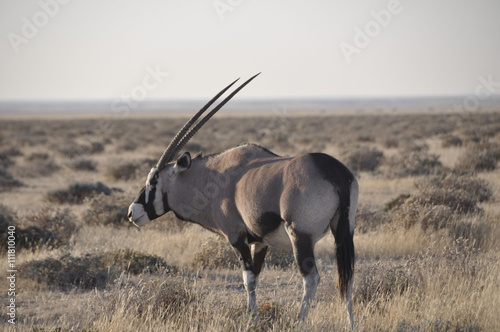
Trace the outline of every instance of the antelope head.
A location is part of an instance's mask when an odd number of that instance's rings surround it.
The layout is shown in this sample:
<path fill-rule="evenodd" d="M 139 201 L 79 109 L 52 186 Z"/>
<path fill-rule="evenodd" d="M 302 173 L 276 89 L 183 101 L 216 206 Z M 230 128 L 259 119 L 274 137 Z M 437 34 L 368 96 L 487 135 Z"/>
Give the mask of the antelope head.
<path fill-rule="evenodd" d="M 215 96 L 182 127 L 172 140 L 163 153 L 156 165 L 152 168 L 147 177 L 146 183 L 135 200 L 130 206 L 128 212 L 128 217 L 130 222 L 137 226 L 141 226 L 157 218 L 170 211 L 169 203 L 167 192 L 171 195 L 176 195 L 168 190 L 169 184 L 175 181 L 175 178 L 181 173 L 187 170 L 191 165 L 191 157 L 188 151 L 174 161 L 173 160 L 185 145 L 207 121 L 247 84 L 261 73 L 255 75 L 242 84 L 207 114 L 198 121 L 201 116 L 212 104 L 232 86 L 239 80 L 237 80 L 228 85 Z"/>

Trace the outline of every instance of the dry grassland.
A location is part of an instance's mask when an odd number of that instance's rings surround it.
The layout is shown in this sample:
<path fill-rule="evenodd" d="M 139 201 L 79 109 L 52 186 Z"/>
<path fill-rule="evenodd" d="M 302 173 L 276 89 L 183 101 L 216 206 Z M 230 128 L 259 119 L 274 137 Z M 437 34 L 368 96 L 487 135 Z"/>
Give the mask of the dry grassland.
<path fill-rule="evenodd" d="M 198 226 L 179 222 L 171 213 L 141 229 L 131 227 L 126 220 L 126 209 L 144 182 L 148 171 L 185 119 L 173 117 L 158 119 L 0 119 L 0 224 L 1 239 L 0 270 L 7 274 L 6 235 L 8 225 L 16 227 L 16 311 L 17 326 L 9 324 L 6 308 L 8 283 L 5 277 L 0 278 L 3 330 L 9 331 L 344 331 L 348 326 L 346 311 L 337 291 L 333 236 L 329 235 L 318 243 L 316 250 L 322 278 L 314 304 L 305 323 L 298 325 L 295 321 L 302 292 L 302 280 L 290 254 L 276 251 L 270 253 L 257 290 L 260 318 L 250 322 L 245 310 L 246 297 L 238 262 L 230 247 L 216 236 Z M 355 171 L 360 183 L 360 199 L 355 236 L 356 262 L 354 290 L 354 313 L 358 331 L 500 331 L 500 204 L 500 112 L 461 116 L 444 115 L 284 116 L 250 118 L 219 116 L 210 121 L 185 149 L 193 152 L 214 153 L 245 142 L 257 143 L 279 154 L 290 155 L 319 151 L 332 154 Z"/>

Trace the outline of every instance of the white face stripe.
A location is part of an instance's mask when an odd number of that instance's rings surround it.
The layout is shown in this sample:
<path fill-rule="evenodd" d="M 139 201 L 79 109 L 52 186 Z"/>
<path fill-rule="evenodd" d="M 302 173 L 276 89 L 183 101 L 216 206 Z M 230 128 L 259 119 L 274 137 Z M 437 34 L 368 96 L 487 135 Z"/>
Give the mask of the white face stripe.
<path fill-rule="evenodd" d="M 165 213 L 165 209 L 163 201 L 163 194 L 160 189 L 161 188 L 157 188 L 155 192 L 155 198 L 153 203 L 156 214 L 159 216 L 163 215 Z"/>
<path fill-rule="evenodd" d="M 151 182 L 158 173 L 159 172 L 158 168 L 154 167 L 150 170 L 150 171 L 147 177 L 146 183 L 145 198 L 145 203 L 148 204 L 149 200 L 149 196 L 151 189 Z"/>

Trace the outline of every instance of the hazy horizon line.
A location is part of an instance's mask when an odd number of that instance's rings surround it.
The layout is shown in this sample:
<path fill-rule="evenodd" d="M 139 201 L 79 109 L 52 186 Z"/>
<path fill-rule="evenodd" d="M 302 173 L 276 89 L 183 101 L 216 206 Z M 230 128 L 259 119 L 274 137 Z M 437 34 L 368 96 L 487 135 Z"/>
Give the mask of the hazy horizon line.
<path fill-rule="evenodd" d="M 490 106 L 500 106 L 500 95 L 495 94 L 481 100 L 473 95 L 411 96 L 374 96 L 352 97 L 284 97 L 246 98 L 231 100 L 225 108 L 228 112 L 257 111 L 271 111 L 281 113 L 285 112 L 310 111 L 326 112 L 342 109 L 362 110 L 387 109 L 395 111 L 406 108 L 449 108 L 461 106 L 465 108 L 475 107 Z M 181 112 L 198 108 L 206 103 L 208 99 L 200 98 L 150 98 L 142 100 L 97 98 L 93 99 L 22 99 L 0 100 L 0 113 L 4 114 L 21 113 L 27 114 L 42 113 L 86 112 L 96 113 L 111 112 L 115 113 L 134 112 Z"/>

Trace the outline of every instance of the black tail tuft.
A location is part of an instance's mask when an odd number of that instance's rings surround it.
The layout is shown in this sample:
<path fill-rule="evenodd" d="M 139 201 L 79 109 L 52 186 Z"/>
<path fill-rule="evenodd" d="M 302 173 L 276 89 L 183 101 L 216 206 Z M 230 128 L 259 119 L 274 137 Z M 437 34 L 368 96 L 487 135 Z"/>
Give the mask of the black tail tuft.
<path fill-rule="evenodd" d="M 349 222 L 349 209 L 341 206 L 341 211 L 336 230 L 332 229 L 335 238 L 336 246 L 336 254 L 338 273 L 338 280 L 340 293 L 342 297 L 345 297 L 353 275 L 355 258 L 353 236 L 350 231 Z"/>

